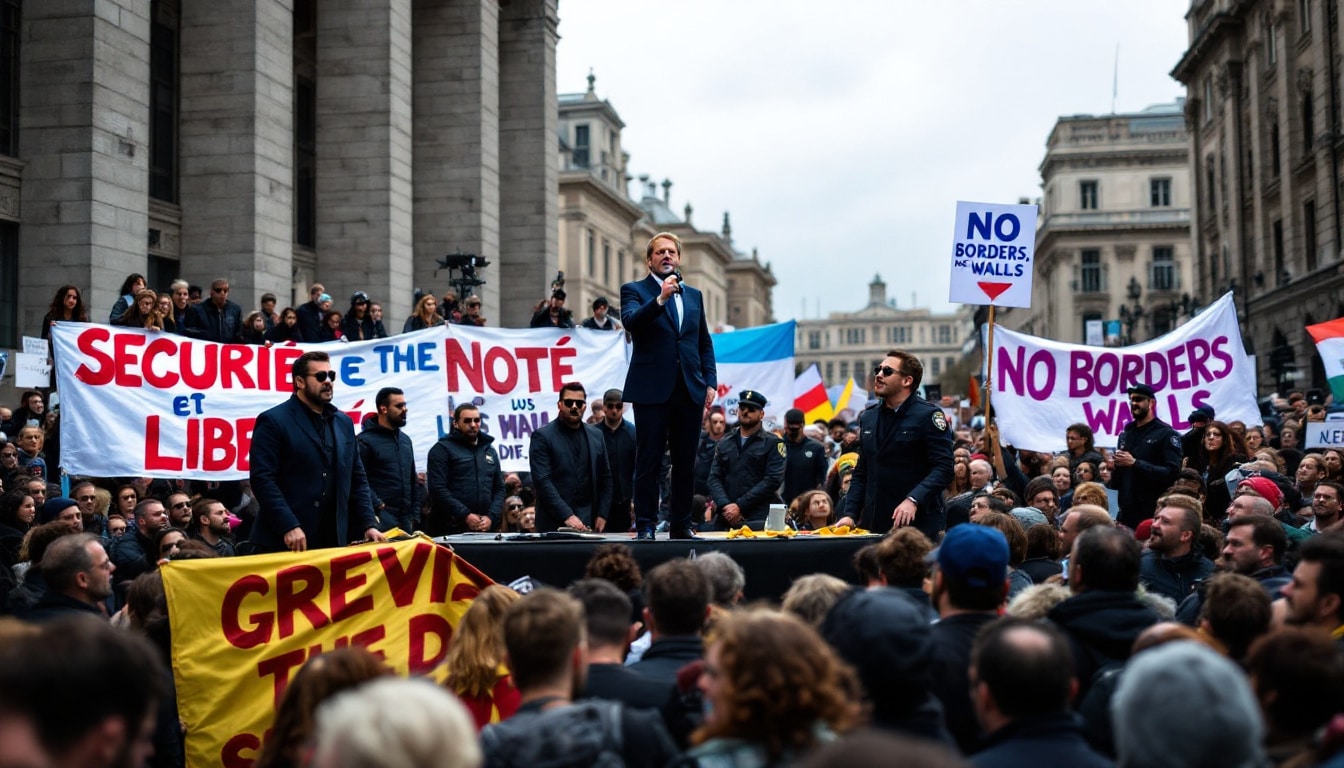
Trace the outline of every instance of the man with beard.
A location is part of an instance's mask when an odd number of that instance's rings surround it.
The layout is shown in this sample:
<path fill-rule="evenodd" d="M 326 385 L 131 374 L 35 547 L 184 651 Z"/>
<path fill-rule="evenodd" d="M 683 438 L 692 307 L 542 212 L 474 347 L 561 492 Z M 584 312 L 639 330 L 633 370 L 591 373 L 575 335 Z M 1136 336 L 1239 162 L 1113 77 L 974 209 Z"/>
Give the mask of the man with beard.
<path fill-rule="evenodd" d="M 193 525 L 189 530 L 189 537 L 202 542 L 213 549 L 222 557 L 230 557 L 236 555 L 236 549 L 231 537 L 228 511 L 222 503 L 214 499 L 202 498 L 192 506 L 192 517 Z"/>
<path fill-rule="evenodd" d="M 364 540 L 385 541 L 386 537 L 378 529 L 366 475 L 358 453 L 352 419 L 332 405 L 336 375 L 327 352 L 305 352 L 292 365 L 293 394 L 290 399 L 260 414 L 255 423 L 250 458 L 250 486 L 260 508 L 250 536 L 258 552 L 305 551 L 310 548 L 344 546 L 361 533 Z"/>
<path fill-rule="evenodd" d="M 630 709 L 620 703 L 601 700 L 574 701 L 585 686 L 589 663 L 583 607 L 575 598 L 550 588 L 531 592 L 509 608 L 504 617 L 502 631 L 510 671 L 520 696 L 520 706 L 508 720 L 487 726 L 480 735 L 485 765 L 494 768 L 541 765 L 557 766 L 606 764 L 605 757 L 632 768 L 652 768 L 667 765 L 678 755 L 657 711 Z"/>
<path fill-rule="evenodd" d="M 624 419 L 624 406 L 621 389 L 610 389 L 605 392 L 601 402 L 600 417 L 597 426 L 605 441 L 612 477 L 611 507 L 607 517 L 605 529 L 610 532 L 625 532 L 631 529 L 633 522 L 631 513 L 632 507 L 636 451 L 637 445 L 634 426 Z"/>
<path fill-rule="evenodd" d="M 23 614 L 23 620 L 32 623 L 45 623 L 54 619 L 72 614 L 83 614 L 103 618 L 100 604 L 112 594 L 112 578 L 115 566 L 97 538 L 91 534 L 78 533 L 60 537 L 48 546 L 42 558 L 40 567 L 48 589 L 35 605 Z"/>
<path fill-rule="evenodd" d="M 394 387 L 383 387 L 376 395 L 375 402 L 378 414 L 376 422 L 367 426 L 357 437 L 359 453 L 367 474 L 370 490 L 382 530 L 399 527 L 408 533 L 414 531 L 419 524 L 420 510 L 420 492 L 411 438 L 403 432 L 408 416 L 406 399 L 402 390 Z"/>
<path fill-rule="evenodd" d="M 1271 600 L 1278 600 L 1284 585 L 1291 581 L 1291 576 L 1282 563 L 1287 549 L 1287 538 L 1279 522 L 1265 515 L 1249 514 L 1231 521 L 1218 565 L 1222 570 L 1252 577 L 1265 589 Z M 1203 584 L 1180 604 L 1176 618 L 1189 626 L 1196 626 L 1204 603 L 1205 591 Z"/>
<path fill-rule="evenodd" d="M 915 394 L 922 380 L 923 367 L 917 356 L 893 349 L 874 371 L 874 392 L 881 402 L 864 410 L 859 419 L 862 449 L 851 477 L 851 484 L 838 512 L 837 525 L 854 525 L 878 533 L 910 524 L 935 541 L 946 525 L 941 495 L 953 478 L 952 436 L 943 410 Z"/>
<path fill-rule="evenodd" d="M 694 485 L 695 494 L 708 497 L 709 493 L 708 480 L 712 466 L 716 445 L 726 432 L 726 416 L 716 407 L 707 414 L 704 423 L 704 428 L 700 436 L 696 451 Z"/>
<path fill-rule="evenodd" d="M 427 462 L 427 482 L 432 508 L 427 531 L 435 535 L 442 535 L 463 532 L 488 532 L 500 522 L 506 488 L 492 436 L 481 432 L 482 417 L 478 408 L 470 403 L 461 403 L 453 411 L 453 425 L 449 435 L 439 439 L 429 452 Z"/>
<path fill-rule="evenodd" d="M 189 496 L 184 493 L 176 492 L 169 495 L 165 502 L 165 508 L 168 514 L 169 522 L 171 526 L 184 531 L 188 530 L 192 524 L 192 505 Z"/>
<path fill-rule="evenodd" d="M 1117 449 L 1108 461 L 1113 471 L 1109 486 L 1119 491 L 1119 522 L 1133 529 L 1143 520 L 1152 517 L 1158 498 L 1178 479 L 1183 459 L 1181 437 L 1176 431 L 1154 415 L 1155 391 L 1147 384 L 1136 384 L 1128 389 L 1130 412 L 1134 420 L 1125 426 L 1118 440 Z"/>
<path fill-rule="evenodd" d="M 691 504 L 693 492 L 697 426 L 717 395 L 717 369 L 700 290 L 682 284 L 679 268 L 682 255 L 681 241 L 676 235 L 664 232 L 656 234 L 646 245 L 647 277 L 621 286 L 621 320 L 633 342 L 630 363 L 623 393 L 626 402 L 633 403 L 637 442 L 634 510 L 639 540 L 653 540 L 659 516 L 659 480 L 665 452 L 670 454 L 671 474 L 668 503 L 669 538 L 694 539 Z"/>
<path fill-rule="evenodd" d="M 1174 494 L 1163 498 L 1153 522 L 1147 550 L 1143 555 L 1141 563 L 1141 580 L 1148 590 L 1169 597 L 1178 605 L 1188 597 L 1196 584 L 1211 575 L 1215 565 L 1198 551 L 1198 538 L 1203 524 L 1198 500 L 1181 495 Z"/>
<path fill-rule="evenodd" d="M 1303 544 L 1299 552 L 1299 561 L 1293 573 L 1291 582 L 1282 588 L 1283 597 L 1287 604 L 1287 624 L 1316 627 L 1329 633 L 1344 650 L 1344 533 L 1330 532 L 1313 537 Z"/>
<path fill-rule="evenodd" d="M 111 540 L 109 547 L 111 559 L 117 570 L 115 584 L 120 596 L 124 596 L 123 585 L 149 570 L 149 555 L 153 550 L 153 541 L 158 531 L 168 526 L 168 517 L 163 504 L 155 498 L 149 498 L 137 503 L 134 514 L 134 529 Z"/>
<path fill-rule="evenodd" d="M 1312 504 L 1313 518 L 1302 528 L 1307 531 L 1317 533 L 1324 532 L 1338 525 L 1341 518 L 1341 504 L 1344 500 L 1344 485 L 1331 481 L 1321 481 L 1316 486 L 1311 498 Z"/>
<path fill-rule="evenodd" d="M 580 382 L 562 384 L 558 404 L 558 417 L 532 433 L 529 451 L 529 464 L 536 497 L 536 529 L 540 532 L 554 531 L 563 526 L 577 531 L 606 530 L 606 516 L 611 508 L 612 481 L 605 440 L 597 427 L 583 423 L 583 412 L 586 406 L 586 391 Z"/>
<path fill-rule="evenodd" d="M 745 524 L 757 529 L 764 527 L 771 503 L 781 503 L 778 491 L 786 466 L 786 450 L 781 438 L 761 428 L 767 399 L 760 393 L 753 390 L 744 390 L 739 397 L 738 412 L 738 427 L 717 444 L 709 481 L 709 487 L 718 512 L 716 522 L 719 529 L 731 529 Z"/>

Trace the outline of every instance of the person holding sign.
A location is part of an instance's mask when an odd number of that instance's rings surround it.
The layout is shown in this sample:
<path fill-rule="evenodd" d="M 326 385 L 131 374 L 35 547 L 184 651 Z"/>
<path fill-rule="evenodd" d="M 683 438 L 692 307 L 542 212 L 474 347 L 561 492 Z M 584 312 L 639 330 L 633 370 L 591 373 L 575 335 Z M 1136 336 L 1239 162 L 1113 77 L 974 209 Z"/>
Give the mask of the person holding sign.
<path fill-rule="evenodd" d="M 893 349 L 874 371 L 874 392 L 881 402 L 864 410 L 859 416 L 861 449 L 851 480 L 850 490 L 844 496 L 837 525 L 855 525 L 879 534 L 897 527 L 912 525 L 934 541 L 945 526 L 941 494 L 953 477 L 953 438 L 945 415 L 940 408 L 915 394 L 922 380 L 923 366 L 916 356 Z"/>
<path fill-rule="evenodd" d="M 306 352 L 292 366 L 294 393 L 290 399 L 260 414 L 255 422 L 250 457 L 250 485 L 260 508 L 250 539 L 259 552 L 304 551 L 311 548 L 343 546 L 349 543 L 352 521 L 366 540 L 385 541 L 385 536 L 379 531 L 365 471 L 359 457 L 352 419 L 331 405 L 336 375 L 327 352 Z"/>

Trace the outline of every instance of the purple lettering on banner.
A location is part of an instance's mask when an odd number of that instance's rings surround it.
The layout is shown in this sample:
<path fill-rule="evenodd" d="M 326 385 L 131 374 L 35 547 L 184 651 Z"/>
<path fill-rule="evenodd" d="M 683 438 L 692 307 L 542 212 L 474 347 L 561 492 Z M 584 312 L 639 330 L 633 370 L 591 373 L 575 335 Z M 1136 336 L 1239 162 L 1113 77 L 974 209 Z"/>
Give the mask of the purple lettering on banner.
<path fill-rule="evenodd" d="M 1013 355 L 1007 354 L 1003 348 L 996 349 L 997 371 L 995 377 L 998 391 L 1006 392 L 1005 386 L 1010 384 L 1012 388 L 1012 393 L 1020 397 L 1026 392 L 1023 377 L 1025 366 L 1025 348 L 1019 346 L 1013 350 Z"/>
<path fill-rule="evenodd" d="M 1138 383 L 1149 383 L 1140 381 L 1144 366 L 1143 356 L 1138 355 L 1123 355 L 1122 360 L 1122 366 L 1119 384 L 1120 390 L 1127 392 L 1130 387 Z M 1160 387 L 1150 383 L 1156 389 Z"/>
<path fill-rule="evenodd" d="M 1112 434 L 1111 428 L 1114 421 L 1117 404 L 1116 400 L 1108 400 L 1106 410 L 1094 410 L 1092 402 L 1083 402 L 1085 421 L 1096 434 Z"/>
<path fill-rule="evenodd" d="M 1097 356 L 1094 369 L 1095 396 L 1108 397 L 1115 393 L 1120 369 L 1119 359 L 1114 353 L 1104 352 Z"/>
<path fill-rule="evenodd" d="M 1220 379 L 1225 377 L 1233 370 L 1233 359 L 1226 349 L 1229 342 L 1228 336 L 1219 336 L 1212 343 L 1212 356 L 1224 365 L 1220 373 L 1214 374 L 1215 378 Z"/>
<path fill-rule="evenodd" d="M 1187 367 L 1185 360 L 1185 345 L 1180 345 L 1167 351 L 1166 355 L 1170 373 L 1170 384 L 1173 389 L 1186 389 L 1193 383 L 1184 377 Z"/>
<path fill-rule="evenodd" d="M 1085 350 L 1076 350 L 1070 353 L 1070 375 L 1069 396 L 1073 398 L 1091 397 L 1094 387 L 1091 372 L 1093 362 L 1091 354 Z"/>
<path fill-rule="evenodd" d="M 1190 340 L 1187 344 L 1191 360 L 1190 364 L 1191 370 L 1191 386 L 1214 380 L 1205 363 L 1209 360 L 1210 350 L 1207 342 L 1202 339 L 1195 338 Z"/>
<path fill-rule="evenodd" d="M 1028 364 L 1029 369 L 1026 381 L 1028 392 L 1032 398 L 1038 401 L 1045 401 L 1050 399 L 1053 393 L 1056 379 L 1056 372 L 1053 355 L 1045 349 L 1041 349 L 1032 355 Z M 1045 369 L 1045 381 L 1037 387 L 1038 372 L 1042 365 Z"/>
<path fill-rule="evenodd" d="M 1165 356 L 1160 352 L 1149 352 L 1144 355 L 1144 366 L 1145 382 L 1156 390 L 1167 388 L 1168 373 Z"/>

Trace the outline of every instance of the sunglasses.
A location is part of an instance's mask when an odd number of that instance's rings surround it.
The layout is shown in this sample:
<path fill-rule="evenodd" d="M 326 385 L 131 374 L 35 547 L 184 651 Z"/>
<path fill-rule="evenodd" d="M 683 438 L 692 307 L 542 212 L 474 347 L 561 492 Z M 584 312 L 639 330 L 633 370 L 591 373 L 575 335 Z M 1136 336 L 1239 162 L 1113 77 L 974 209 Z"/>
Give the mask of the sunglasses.
<path fill-rule="evenodd" d="M 462 423 L 471 424 L 481 423 L 482 419 L 479 417 L 470 418 L 468 417 L 460 417 L 459 419 Z"/>
<path fill-rule="evenodd" d="M 520 510 L 524 508 L 522 504 L 510 504 L 505 508 L 510 511 L 516 510 Z"/>
<path fill-rule="evenodd" d="M 180 502 L 172 505 L 172 509 L 187 508 L 191 507 L 190 502 Z"/>
<path fill-rule="evenodd" d="M 583 400 L 573 399 L 563 399 L 562 403 L 568 408 L 581 410 L 586 407 L 587 403 Z"/>
<path fill-rule="evenodd" d="M 904 375 L 902 372 L 889 366 L 879 365 L 874 368 L 873 373 L 875 375 L 881 375 L 885 377 L 890 377 L 896 375 Z"/>
<path fill-rule="evenodd" d="M 138 497 L 132 494 L 133 495 L 123 495 L 118 498 L 121 500 L 136 500 Z"/>
<path fill-rule="evenodd" d="M 230 292 L 230 288 L 211 288 L 212 293 L 217 293 L 226 294 Z"/>
<path fill-rule="evenodd" d="M 319 371 L 317 372 L 306 374 L 321 383 L 328 381 L 333 381 L 334 383 L 336 377 L 334 371 Z"/>

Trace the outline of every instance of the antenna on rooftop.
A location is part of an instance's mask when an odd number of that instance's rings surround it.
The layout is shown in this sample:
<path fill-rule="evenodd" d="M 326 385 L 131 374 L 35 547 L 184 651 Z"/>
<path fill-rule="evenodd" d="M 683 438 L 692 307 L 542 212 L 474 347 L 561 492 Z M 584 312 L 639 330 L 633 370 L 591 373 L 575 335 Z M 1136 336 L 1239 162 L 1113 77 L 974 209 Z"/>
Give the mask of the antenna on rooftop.
<path fill-rule="evenodd" d="M 1116 114 L 1116 102 L 1118 94 L 1118 66 L 1119 44 L 1117 41 L 1115 52 L 1113 71 L 1113 89 L 1111 109 L 1111 115 Z"/>

